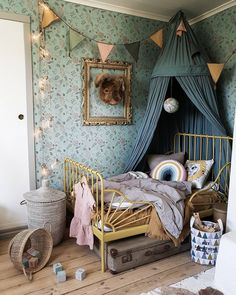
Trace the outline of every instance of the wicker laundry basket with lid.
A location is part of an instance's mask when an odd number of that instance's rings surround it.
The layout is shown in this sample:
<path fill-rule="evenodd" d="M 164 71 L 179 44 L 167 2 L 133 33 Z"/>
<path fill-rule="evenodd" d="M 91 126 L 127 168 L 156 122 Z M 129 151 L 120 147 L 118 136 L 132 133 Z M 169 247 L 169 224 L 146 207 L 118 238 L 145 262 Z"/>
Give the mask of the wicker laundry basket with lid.
<path fill-rule="evenodd" d="M 42 179 L 42 187 L 34 191 L 28 192 L 23 195 L 25 200 L 21 202 L 22 205 L 27 204 L 28 222 L 28 229 L 43 228 L 49 226 L 49 230 L 51 233 L 53 240 L 53 244 L 54 246 L 60 243 L 63 238 L 65 229 L 66 219 L 66 202 L 65 193 L 51 188 L 49 186 L 49 179 Z"/>

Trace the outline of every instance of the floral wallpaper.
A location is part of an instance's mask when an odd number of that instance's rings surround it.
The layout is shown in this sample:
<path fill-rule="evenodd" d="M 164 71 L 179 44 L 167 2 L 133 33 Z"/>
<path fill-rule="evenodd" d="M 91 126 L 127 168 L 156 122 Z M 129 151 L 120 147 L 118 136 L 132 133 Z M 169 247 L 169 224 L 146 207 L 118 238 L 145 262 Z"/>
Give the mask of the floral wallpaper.
<path fill-rule="evenodd" d="M 198 23 L 193 25 L 194 30 L 200 43 L 204 46 L 212 63 L 224 63 L 231 54 L 236 48 L 236 5 Z M 226 64 L 217 83 L 217 94 L 222 117 L 229 135 L 233 135 L 234 115 L 236 104 L 236 54 L 234 54 Z"/>
<path fill-rule="evenodd" d="M 43 136 L 35 139 L 37 186 L 40 186 L 41 174 L 41 167 L 42 163 L 52 164 L 57 158 L 60 162 L 50 176 L 52 186 L 61 189 L 63 184 L 63 158 L 69 157 L 86 164 L 102 172 L 104 176 L 113 175 L 122 172 L 135 140 L 146 106 L 150 76 L 160 49 L 147 37 L 164 26 L 162 22 L 88 7 L 58 0 L 48 0 L 49 6 L 69 25 L 90 38 L 99 41 L 115 43 L 119 44 L 141 40 L 139 59 L 137 64 L 122 44 L 115 46 L 109 56 L 109 60 L 119 60 L 132 63 L 132 96 L 133 124 L 126 126 L 82 126 L 82 79 L 81 75 L 82 65 L 82 58 L 100 58 L 96 43 L 85 38 L 69 57 L 68 46 L 68 33 L 69 29 L 65 23 L 61 21 L 56 22 L 46 29 L 45 34 L 46 47 L 50 54 L 50 58 L 44 59 L 39 59 L 39 45 L 36 41 L 32 43 L 34 96 L 34 112 L 35 128 L 40 127 L 44 119 L 52 116 L 51 127 L 46 130 Z M 22 14 L 31 16 L 31 31 L 37 34 L 39 25 L 38 4 L 36 0 L 1 0 L 0 11 Z M 48 76 L 46 94 L 42 96 L 39 90 L 39 79 Z"/>
<path fill-rule="evenodd" d="M 151 40 L 147 39 L 151 34 L 164 26 L 163 22 L 103 10 L 58 0 L 48 0 L 49 6 L 68 24 L 90 38 L 83 40 L 79 46 L 69 56 L 68 47 L 68 27 L 63 21 L 54 22 L 45 32 L 46 47 L 50 53 L 50 58 L 43 60 L 39 58 L 39 45 L 36 41 L 32 43 L 34 105 L 34 114 L 35 128 L 40 127 L 44 118 L 52 116 L 51 128 L 47 129 L 43 136 L 35 139 L 37 187 L 40 186 L 41 174 L 41 167 L 43 163 L 51 164 L 58 158 L 59 164 L 50 176 L 52 186 L 61 189 L 63 182 L 63 158 L 69 157 L 86 164 L 102 172 L 105 177 L 122 172 L 129 157 L 146 107 L 150 76 L 160 50 Z M 132 75 L 132 92 L 133 124 L 125 126 L 82 126 L 82 58 L 100 58 L 96 43 L 90 39 L 118 44 L 142 40 L 140 48 L 139 59 L 137 64 L 122 45 L 115 46 L 108 59 L 128 62 L 133 64 Z M 212 62 L 224 62 L 236 46 L 236 6 L 231 8 L 193 25 L 200 42 L 205 46 Z M 226 65 L 217 84 L 217 91 L 224 121 L 230 134 L 232 134 L 233 126 L 234 110 L 236 102 L 236 55 L 234 55 Z M 21 14 L 31 16 L 31 33 L 37 33 L 39 25 L 38 4 L 37 0 L 1 0 L 0 11 Z M 39 82 L 41 77 L 48 77 L 48 85 L 45 97 L 40 95 Z"/>

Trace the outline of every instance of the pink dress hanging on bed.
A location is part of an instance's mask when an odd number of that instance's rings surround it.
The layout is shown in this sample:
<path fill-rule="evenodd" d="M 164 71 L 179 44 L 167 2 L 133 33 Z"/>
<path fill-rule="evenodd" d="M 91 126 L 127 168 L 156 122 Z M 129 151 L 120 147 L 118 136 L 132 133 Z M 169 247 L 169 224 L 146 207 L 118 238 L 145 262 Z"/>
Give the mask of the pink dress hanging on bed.
<path fill-rule="evenodd" d="M 70 227 L 70 237 L 74 237 L 77 239 L 76 242 L 79 245 L 88 245 L 92 251 L 94 241 L 91 223 L 91 214 L 94 204 L 95 206 L 95 201 L 88 185 L 86 178 L 83 176 L 80 182 L 74 185 L 74 191 L 76 199 L 75 204 L 74 212 L 74 216 L 71 222 Z"/>

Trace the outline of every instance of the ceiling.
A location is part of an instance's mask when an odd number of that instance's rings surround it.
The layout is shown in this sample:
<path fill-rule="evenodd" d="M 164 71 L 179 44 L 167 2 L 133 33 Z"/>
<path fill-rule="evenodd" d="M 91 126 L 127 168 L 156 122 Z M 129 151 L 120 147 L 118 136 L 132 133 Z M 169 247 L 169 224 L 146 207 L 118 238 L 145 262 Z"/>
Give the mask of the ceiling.
<path fill-rule="evenodd" d="M 66 0 L 64 1 L 76 3 L 99 8 L 107 10 L 115 11 L 128 14 L 133 15 L 164 21 L 168 21 L 177 11 L 182 10 L 185 14 L 188 19 L 193 23 L 208 17 L 214 14 L 232 6 L 236 5 L 236 0 L 170 0 Z"/>

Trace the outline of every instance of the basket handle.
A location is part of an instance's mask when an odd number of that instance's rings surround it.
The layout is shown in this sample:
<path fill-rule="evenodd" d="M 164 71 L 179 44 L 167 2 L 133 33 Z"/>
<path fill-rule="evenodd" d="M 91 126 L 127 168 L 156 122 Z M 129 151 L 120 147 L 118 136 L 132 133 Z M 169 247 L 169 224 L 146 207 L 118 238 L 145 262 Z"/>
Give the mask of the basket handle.
<path fill-rule="evenodd" d="M 223 230 L 224 228 L 223 223 L 221 219 L 218 219 L 217 221 L 219 225 L 221 233 L 222 232 L 223 234 Z"/>
<path fill-rule="evenodd" d="M 27 203 L 27 201 L 26 200 L 22 200 L 20 203 L 20 205 L 26 205 Z"/>
<path fill-rule="evenodd" d="M 47 230 L 51 233 L 52 231 L 52 226 L 50 222 L 48 221 L 46 221 L 45 223 L 44 221 L 43 228 Z M 49 224 L 49 229 L 47 229 L 46 224 Z"/>
<path fill-rule="evenodd" d="M 30 281 L 32 281 L 33 278 L 32 273 L 32 271 L 31 273 L 30 271 L 28 275 L 27 273 L 24 266 L 23 266 L 22 270 L 23 268 L 23 272 L 26 278 Z"/>
<path fill-rule="evenodd" d="M 195 221 L 195 220 L 194 216 L 191 216 L 190 223 L 190 228 L 192 228 Z"/>

